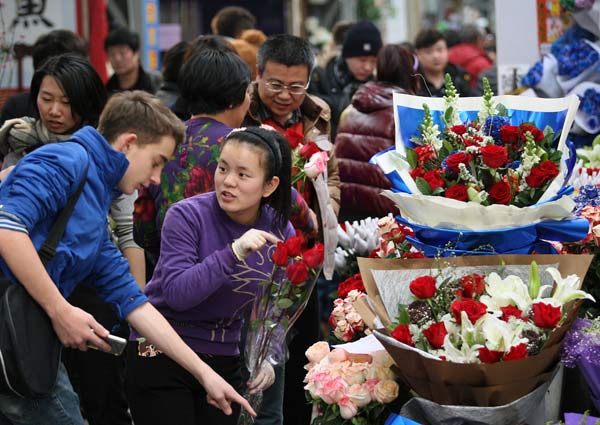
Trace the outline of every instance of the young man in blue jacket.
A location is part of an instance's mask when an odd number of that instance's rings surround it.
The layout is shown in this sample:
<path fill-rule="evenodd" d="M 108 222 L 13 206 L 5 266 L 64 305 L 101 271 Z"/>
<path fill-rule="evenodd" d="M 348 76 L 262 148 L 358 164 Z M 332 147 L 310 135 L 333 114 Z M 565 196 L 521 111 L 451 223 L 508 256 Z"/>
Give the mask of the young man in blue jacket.
<path fill-rule="evenodd" d="M 231 412 L 230 402 L 237 402 L 253 413 L 247 402 L 225 381 L 192 352 L 155 308 L 150 304 L 129 272 L 128 264 L 110 240 L 106 227 L 106 216 L 112 199 L 122 193 L 132 193 L 140 186 L 159 183 L 162 168 L 184 136 L 184 125 L 157 99 L 139 90 L 113 95 L 101 116 L 98 128 L 86 127 L 75 133 L 70 141 L 46 145 L 25 156 L 0 186 L 0 272 L 12 280 L 18 280 L 47 313 L 58 337 L 64 346 L 85 350 L 91 344 L 109 352 L 110 346 L 103 340 L 109 333 L 91 315 L 65 301 L 78 283 L 91 276 L 100 297 L 116 306 L 117 311 L 141 334 L 191 373 L 205 387 L 209 402 L 227 413 Z M 11 422 L 45 424 L 83 424 L 77 397 L 70 384 L 65 369 L 61 365 L 53 393 L 44 398 L 33 400 L 0 394 L 0 410 Z M 77 189 L 82 179 L 86 179 L 86 184 L 72 213 L 54 259 L 44 268 L 37 251 L 47 236 L 58 213 Z"/>

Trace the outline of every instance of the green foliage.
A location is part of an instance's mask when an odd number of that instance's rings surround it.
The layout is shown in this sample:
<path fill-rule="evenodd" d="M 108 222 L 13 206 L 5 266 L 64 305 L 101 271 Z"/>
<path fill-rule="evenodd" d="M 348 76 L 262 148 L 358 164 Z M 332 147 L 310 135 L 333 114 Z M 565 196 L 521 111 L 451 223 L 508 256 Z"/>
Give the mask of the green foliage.
<path fill-rule="evenodd" d="M 424 195 L 431 195 L 432 193 L 431 188 L 429 184 L 426 180 L 421 177 L 417 177 L 416 180 L 416 185 L 420 192 Z"/>

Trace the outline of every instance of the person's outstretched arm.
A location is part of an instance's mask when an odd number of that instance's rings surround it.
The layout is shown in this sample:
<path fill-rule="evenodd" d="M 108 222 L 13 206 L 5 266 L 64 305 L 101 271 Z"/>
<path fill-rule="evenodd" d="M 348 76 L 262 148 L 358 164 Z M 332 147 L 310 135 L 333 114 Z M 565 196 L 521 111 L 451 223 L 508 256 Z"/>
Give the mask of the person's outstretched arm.
<path fill-rule="evenodd" d="M 110 346 L 100 338 L 107 336 L 109 332 L 89 314 L 82 310 L 69 304 L 62 295 L 46 271 L 28 234 L 19 231 L 0 228 L 0 254 L 14 275 L 32 297 L 45 311 L 51 320 L 54 329 L 61 343 L 67 347 L 86 350 L 89 343 L 106 351 L 110 351 Z"/>
<path fill-rule="evenodd" d="M 126 317 L 129 323 L 155 346 L 188 371 L 202 384 L 207 393 L 207 399 L 209 403 L 218 408 L 228 415 L 232 414 L 231 402 L 237 402 L 252 415 L 257 415 L 248 402 L 229 384 L 194 353 L 177 334 L 166 320 L 150 303 L 146 302 L 135 309 Z"/>

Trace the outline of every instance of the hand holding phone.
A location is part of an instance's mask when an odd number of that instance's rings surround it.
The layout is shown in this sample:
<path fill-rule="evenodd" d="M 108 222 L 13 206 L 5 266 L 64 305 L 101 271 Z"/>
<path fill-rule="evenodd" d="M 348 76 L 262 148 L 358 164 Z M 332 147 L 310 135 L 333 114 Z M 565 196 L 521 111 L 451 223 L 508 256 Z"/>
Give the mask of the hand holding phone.
<path fill-rule="evenodd" d="M 108 353 L 117 356 L 121 355 L 125 348 L 127 344 L 127 340 L 123 338 L 110 334 L 106 338 L 102 338 L 111 346 L 111 351 L 107 352 Z M 88 345 L 88 347 L 99 351 L 99 348 L 93 345 Z"/>

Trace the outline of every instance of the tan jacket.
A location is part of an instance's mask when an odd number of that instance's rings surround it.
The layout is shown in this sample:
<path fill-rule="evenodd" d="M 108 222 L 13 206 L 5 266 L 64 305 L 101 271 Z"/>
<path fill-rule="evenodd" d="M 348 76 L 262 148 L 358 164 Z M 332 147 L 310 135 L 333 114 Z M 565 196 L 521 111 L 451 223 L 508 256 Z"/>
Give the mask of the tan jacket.
<path fill-rule="evenodd" d="M 325 134 L 330 139 L 331 127 L 330 121 L 331 117 L 329 106 L 322 100 L 315 96 L 307 94 L 304 101 L 300 107 L 304 128 L 305 140 L 314 140 L 318 135 Z M 328 186 L 332 207 L 337 217 L 340 207 L 340 181 L 337 161 L 333 149 L 328 152 L 330 157 L 328 164 Z M 260 126 L 262 123 L 258 115 L 260 101 L 257 89 L 257 84 L 254 82 L 251 97 L 251 101 L 250 106 L 242 125 L 247 126 Z M 312 201 L 311 209 L 318 214 L 318 210 L 319 212 L 316 195 L 311 197 Z"/>

